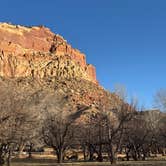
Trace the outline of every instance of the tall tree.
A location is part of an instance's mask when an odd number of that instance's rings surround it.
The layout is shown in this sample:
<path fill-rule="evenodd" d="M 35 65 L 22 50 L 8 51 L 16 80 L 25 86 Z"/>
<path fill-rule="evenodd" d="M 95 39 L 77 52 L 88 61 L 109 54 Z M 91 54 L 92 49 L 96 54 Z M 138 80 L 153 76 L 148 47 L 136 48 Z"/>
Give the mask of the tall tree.
<path fill-rule="evenodd" d="M 57 158 L 58 163 L 61 163 L 63 160 L 65 152 L 72 144 L 74 140 L 73 141 L 74 135 L 74 127 L 73 120 L 71 115 L 71 111 L 72 111 L 70 106 L 69 103 L 66 102 L 67 99 L 65 95 L 63 94 L 58 93 L 57 95 L 56 93 L 48 97 L 47 103 L 47 107 L 45 109 L 45 119 L 43 120 L 42 131 L 42 138 L 44 142 L 47 146 L 52 147 L 55 151 Z"/>

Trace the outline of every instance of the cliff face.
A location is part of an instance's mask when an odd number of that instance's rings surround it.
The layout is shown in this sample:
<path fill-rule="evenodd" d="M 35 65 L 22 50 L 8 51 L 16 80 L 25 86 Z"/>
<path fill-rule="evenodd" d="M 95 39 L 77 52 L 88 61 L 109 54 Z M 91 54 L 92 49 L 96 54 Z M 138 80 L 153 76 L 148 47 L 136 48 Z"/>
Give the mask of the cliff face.
<path fill-rule="evenodd" d="M 71 47 L 60 35 L 56 35 L 47 28 L 43 27 L 30 27 L 18 26 L 2 23 L 0 25 L 0 76 L 7 77 L 29 77 L 27 76 L 38 78 L 50 77 L 67 78 L 67 79 L 74 78 L 79 78 L 87 80 L 93 82 L 97 84 L 95 67 L 86 63 L 85 55 L 78 50 Z"/>
<path fill-rule="evenodd" d="M 96 78 L 96 71 L 94 66 L 86 63 L 85 55 L 78 50 L 71 47 L 62 37 L 51 32 L 48 28 L 42 27 L 30 27 L 18 26 L 2 23 L 0 25 L 0 84 L 4 90 L 9 89 L 22 95 L 36 96 L 36 100 L 39 106 L 40 110 L 44 103 L 47 107 L 47 97 L 49 97 L 53 94 L 61 93 L 65 95 L 65 99 L 68 100 L 68 104 L 72 105 L 72 111 L 75 112 L 79 111 L 78 117 L 89 117 L 89 111 L 93 113 L 93 108 L 98 111 L 102 111 L 107 109 L 112 110 L 118 110 L 120 105 L 122 104 L 122 100 L 116 95 L 108 92 L 98 85 Z"/>

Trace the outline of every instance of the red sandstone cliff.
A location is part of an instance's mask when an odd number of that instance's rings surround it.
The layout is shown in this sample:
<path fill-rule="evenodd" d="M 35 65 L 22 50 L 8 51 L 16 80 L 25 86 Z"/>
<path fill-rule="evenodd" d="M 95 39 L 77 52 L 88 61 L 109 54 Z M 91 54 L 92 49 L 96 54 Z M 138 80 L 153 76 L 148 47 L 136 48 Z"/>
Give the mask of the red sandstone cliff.
<path fill-rule="evenodd" d="M 42 26 L 38 27 L 26 27 L 17 25 L 13 25 L 5 23 L 1 23 L 0 26 L 0 76 L 9 77 L 25 77 L 29 76 L 38 77 L 42 78 L 47 76 L 58 77 L 63 77 L 67 78 L 80 77 L 86 80 L 96 83 L 96 73 L 94 65 L 87 65 L 85 55 L 78 50 L 73 48 L 59 35 L 55 34 L 48 29 Z"/>

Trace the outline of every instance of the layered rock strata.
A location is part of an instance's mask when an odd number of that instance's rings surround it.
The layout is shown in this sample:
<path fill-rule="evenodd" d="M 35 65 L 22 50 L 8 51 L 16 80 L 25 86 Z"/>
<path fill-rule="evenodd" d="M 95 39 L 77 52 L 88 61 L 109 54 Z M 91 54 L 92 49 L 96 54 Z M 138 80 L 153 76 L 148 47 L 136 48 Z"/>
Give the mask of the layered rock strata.
<path fill-rule="evenodd" d="M 69 79 L 74 78 L 79 78 L 87 80 L 92 82 L 97 83 L 96 76 L 96 71 L 94 66 L 86 63 L 85 54 L 81 53 L 79 50 L 75 49 L 70 45 L 59 35 L 53 33 L 47 28 L 43 26 L 33 27 L 26 27 L 18 25 L 13 25 L 5 23 L 0 23 L 0 76 L 7 77 L 28 77 L 28 76 L 37 78 L 52 77 L 65 78 Z"/>

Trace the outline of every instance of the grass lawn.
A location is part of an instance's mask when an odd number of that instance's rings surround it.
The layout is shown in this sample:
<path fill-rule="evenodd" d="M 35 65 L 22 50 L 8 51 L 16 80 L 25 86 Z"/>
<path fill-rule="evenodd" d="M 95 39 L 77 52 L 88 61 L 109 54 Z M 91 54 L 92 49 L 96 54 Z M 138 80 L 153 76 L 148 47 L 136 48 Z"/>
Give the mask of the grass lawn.
<path fill-rule="evenodd" d="M 68 163 L 58 164 L 54 161 L 56 160 L 50 159 L 30 159 L 32 160 L 26 159 L 21 159 L 13 161 L 12 162 L 11 166 L 61 166 L 59 165 L 64 166 L 105 166 L 112 165 L 108 162 L 104 162 L 102 163 L 96 162 L 80 162 Z M 120 166 L 166 166 L 166 161 L 157 161 L 153 160 L 155 161 L 140 161 L 134 162 L 136 161 L 132 161 L 126 162 L 128 161 L 118 162 L 117 165 Z"/>

